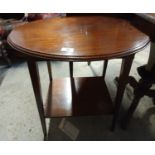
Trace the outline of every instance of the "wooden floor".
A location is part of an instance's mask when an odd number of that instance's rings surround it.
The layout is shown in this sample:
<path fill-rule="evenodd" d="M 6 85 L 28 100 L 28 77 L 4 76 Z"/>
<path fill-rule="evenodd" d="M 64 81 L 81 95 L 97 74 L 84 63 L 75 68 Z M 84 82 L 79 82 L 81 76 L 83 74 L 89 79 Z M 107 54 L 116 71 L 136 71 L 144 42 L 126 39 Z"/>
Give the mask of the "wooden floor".
<path fill-rule="evenodd" d="M 46 103 L 44 107 L 45 109 L 45 116 L 48 117 L 57 117 L 74 116 L 97 115 L 112 114 L 113 112 L 113 107 L 112 103 L 107 87 L 103 78 L 104 77 L 91 77 L 87 78 L 66 78 L 58 79 L 54 80 L 50 83 Z"/>

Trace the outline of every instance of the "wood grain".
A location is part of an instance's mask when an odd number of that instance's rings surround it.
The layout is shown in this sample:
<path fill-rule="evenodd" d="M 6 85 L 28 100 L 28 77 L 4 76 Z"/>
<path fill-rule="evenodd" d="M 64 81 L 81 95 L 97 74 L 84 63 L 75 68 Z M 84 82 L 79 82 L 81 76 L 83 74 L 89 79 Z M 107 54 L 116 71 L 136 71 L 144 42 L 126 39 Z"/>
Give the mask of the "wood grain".
<path fill-rule="evenodd" d="M 35 21 L 16 28 L 12 31 L 8 38 L 8 41 L 11 46 L 17 50 L 31 56 L 42 58 L 58 60 L 69 61 L 75 61 L 96 60 L 109 59 L 119 57 L 123 57 L 132 54 L 138 50 L 146 46 L 149 41 L 149 37 L 140 31 L 130 24 L 130 22 L 124 19 L 104 16 L 78 16 L 76 17 L 68 17 L 62 18 L 62 17 L 51 19 Z"/>
<path fill-rule="evenodd" d="M 108 90 L 103 77 L 90 77 L 88 78 L 71 78 L 55 79 L 49 86 L 46 104 L 45 105 L 44 107 L 45 111 L 45 116 L 48 117 L 58 117 L 71 116 L 75 116 L 98 115 L 102 115 L 113 114 L 113 108 L 112 101 L 109 94 Z"/>

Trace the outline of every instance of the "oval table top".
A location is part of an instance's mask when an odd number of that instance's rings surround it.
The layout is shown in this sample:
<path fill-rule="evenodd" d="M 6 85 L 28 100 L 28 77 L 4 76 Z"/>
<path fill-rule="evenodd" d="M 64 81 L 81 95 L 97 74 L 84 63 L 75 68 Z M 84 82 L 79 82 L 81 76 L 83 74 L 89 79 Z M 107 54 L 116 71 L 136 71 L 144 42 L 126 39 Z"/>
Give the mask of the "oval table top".
<path fill-rule="evenodd" d="M 102 16 L 83 16 L 77 17 L 60 17 L 52 19 L 40 20 L 23 25 L 16 28 L 11 32 L 8 38 L 8 43 L 15 49 L 21 52 L 30 56 L 35 57 L 49 59 L 69 61 L 98 60 L 108 59 L 127 56 L 134 53 L 147 45 L 149 41 L 149 37 L 140 31 L 130 24 L 130 22 L 124 19 Z"/>

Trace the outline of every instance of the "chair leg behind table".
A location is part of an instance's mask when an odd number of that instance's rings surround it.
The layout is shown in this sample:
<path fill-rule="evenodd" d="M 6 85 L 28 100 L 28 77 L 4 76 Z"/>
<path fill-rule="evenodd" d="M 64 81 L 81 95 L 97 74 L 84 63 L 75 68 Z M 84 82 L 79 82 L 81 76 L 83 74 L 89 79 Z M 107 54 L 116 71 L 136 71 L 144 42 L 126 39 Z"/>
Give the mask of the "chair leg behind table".
<path fill-rule="evenodd" d="M 28 67 L 31 79 L 32 84 L 35 97 L 37 105 L 37 107 L 38 109 L 41 122 L 42 128 L 44 135 L 44 140 L 47 140 L 47 134 L 46 123 L 44 115 L 44 111 L 42 98 L 41 91 L 40 80 L 38 68 L 37 62 L 33 60 L 30 60 L 26 63 L 28 63 Z"/>
<path fill-rule="evenodd" d="M 114 113 L 113 117 L 111 130 L 114 131 L 116 124 L 116 123 L 118 119 L 120 109 L 122 100 L 123 99 L 123 95 L 125 90 L 125 87 L 128 81 L 128 78 L 132 64 L 134 58 L 134 54 L 131 55 L 126 57 L 125 56 L 122 60 L 121 69 L 119 78 L 118 83 L 117 91 L 115 100 L 115 104 Z"/>
<path fill-rule="evenodd" d="M 150 89 L 152 85 L 153 84 L 142 79 L 140 79 L 138 83 L 137 81 L 137 85 L 135 87 L 132 85 L 131 84 L 131 80 L 129 84 L 134 88 L 134 98 L 127 112 L 123 118 L 122 121 L 122 127 L 123 129 L 127 129 L 128 123 L 129 125 L 130 120 L 138 105 L 141 98 L 145 95 L 147 95 L 151 97 L 154 96 L 155 92 L 155 91 L 151 90 Z"/>

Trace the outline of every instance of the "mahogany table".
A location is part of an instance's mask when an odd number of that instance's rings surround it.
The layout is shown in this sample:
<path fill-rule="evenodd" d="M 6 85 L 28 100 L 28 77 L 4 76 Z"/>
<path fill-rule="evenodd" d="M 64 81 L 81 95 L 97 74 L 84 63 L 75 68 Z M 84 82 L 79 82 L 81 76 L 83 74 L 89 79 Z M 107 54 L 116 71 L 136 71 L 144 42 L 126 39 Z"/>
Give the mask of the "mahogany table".
<path fill-rule="evenodd" d="M 54 117 L 77 116 L 85 115 L 108 114 L 113 114 L 112 129 L 114 130 L 120 109 L 125 87 L 135 53 L 145 47 L 149 42 L 149 37 L 138 30 L 130 24 L 130 22 L 124 19 L 104 16 L 79 16 L 74 17 L 67 17 L 35 21 L 14 29 L 10 34 L 8 38 L 8 43 L 21 54 L 24 54 L 27 58 L 28 66 L 33 88 L 40 117 L 45 138 L 47 135 L 45 119 L 47 117 Z M 77 61 L 92 61 L 113 59 L 115 58 L 122 58 L 122 62 L 115 102 L 115 106 L 113 110 L 112 102 L 103 77 L 89 77 L 77 78 L 73 77 L 72 68 L 72 62 Z M 39 60 L 67 61 L 70 62 L 70 70 L 71 74 L 70 78 L 56 79 L 50 81 L 46 104 L 43 104 L 41 93 L 39 76 L 37 62 Z"/>

